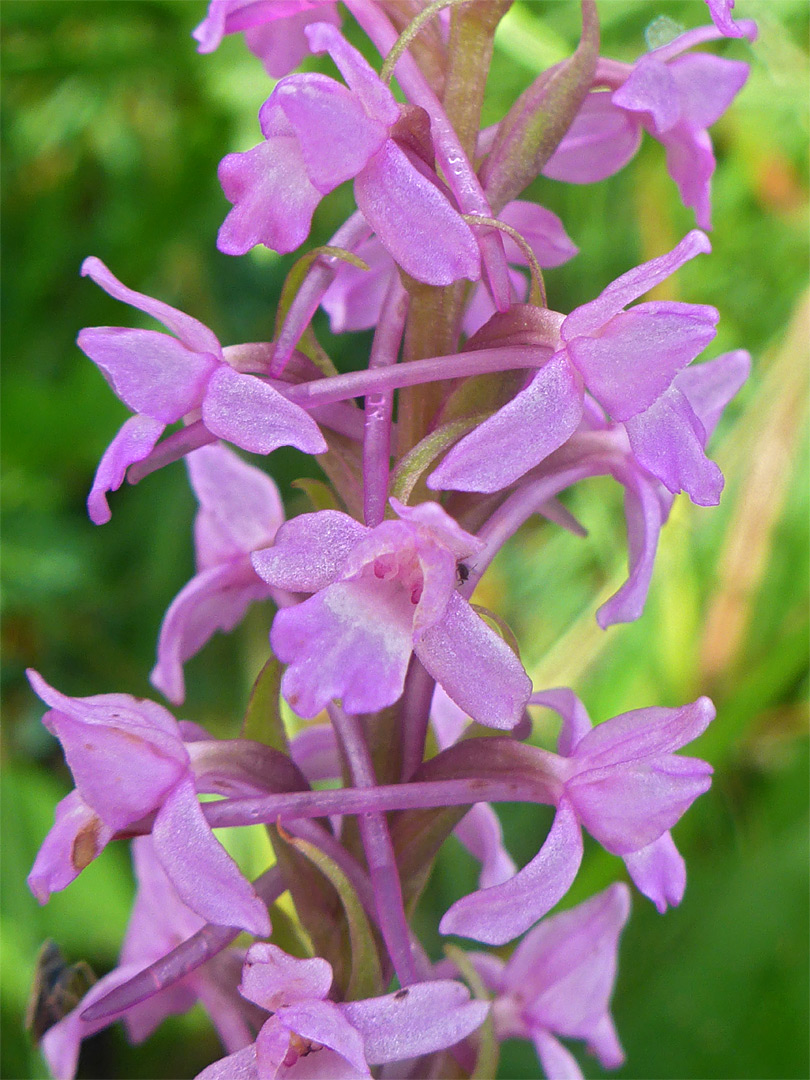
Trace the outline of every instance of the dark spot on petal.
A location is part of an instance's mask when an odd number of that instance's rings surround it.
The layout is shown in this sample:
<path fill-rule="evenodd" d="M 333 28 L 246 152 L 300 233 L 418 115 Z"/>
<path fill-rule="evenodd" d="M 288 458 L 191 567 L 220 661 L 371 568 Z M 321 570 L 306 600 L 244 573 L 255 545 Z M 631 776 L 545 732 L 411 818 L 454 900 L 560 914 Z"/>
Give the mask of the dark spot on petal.
<path fill-rule="evenodd" d="M 99 828 L 101 823 L 98 818 L 92 818 L 77 834 L 74 840 L 71 851 L 71 863 L 77 871 L 81 871 L 94 860 L 100 851 L 99 838 Z"/>
<path fill-rule="evenodd" d="M 394 1000 L 402 1000 L 408 996 L 409 992 L 409 988 L 403 988 L 394 993 Z"/>

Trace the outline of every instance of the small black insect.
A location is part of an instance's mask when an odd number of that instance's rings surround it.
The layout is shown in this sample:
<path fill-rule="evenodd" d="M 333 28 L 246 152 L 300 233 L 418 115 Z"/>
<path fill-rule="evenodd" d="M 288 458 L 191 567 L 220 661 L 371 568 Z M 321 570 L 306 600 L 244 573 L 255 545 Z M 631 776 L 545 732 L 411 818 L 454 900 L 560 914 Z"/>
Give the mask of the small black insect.
<path fill-rule="evenodd" d="M 471 569 L 465 562 L 458 562 L 456 569 L 458 579 L 460 585 L 464 585 L 468 580 L 470 575 Z"/>
<path fill-rule="evenodd" d="M 408 996 L 409 992 L 409 988 L 403 988 L 395 992 L 394 997 L 395 1000 L 401 1000 Z"/>
<path fill-rule="evenodd" d="M 47 1031 L 75 1008 L 96 980 L 96 976 L 86 962 L 82 961 L 72 965 L 68 965 L 60 949 L 52 940 L 48 939 L 43 943 L 37 958 L 31 992 L 26 1011 L 25 1024 L 35 1042 L 39 1042 Z"/>

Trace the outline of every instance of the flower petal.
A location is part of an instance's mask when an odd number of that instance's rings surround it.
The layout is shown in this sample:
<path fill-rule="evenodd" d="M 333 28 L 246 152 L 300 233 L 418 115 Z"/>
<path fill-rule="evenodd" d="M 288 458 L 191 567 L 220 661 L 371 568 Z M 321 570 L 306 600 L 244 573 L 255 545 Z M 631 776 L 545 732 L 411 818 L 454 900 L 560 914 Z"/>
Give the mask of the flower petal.
<path fill-rule="evenodd" d="M 240 994 L 270 1012 L 275 1012 L 280 1008 L 313 999 L 322 1000 L 328 996 L 333 976 L 330 964 L 322 958 L 299 959 L 288 954 L 275 945 L 260 943 L 250 947 L 245 958 Z"/>
<path fill-rule="evenodd" d="M 164 802 L 155 819 L 152 833 L 156 854 L 182 901 L 206 921 L 221 926 L 240 927 L 260 937 L 270 936 L 271 926 L 266 907 L 231 857 L 216 839 L 200 808 L 191 779 L 187 779 L 177 785 Z"/>
<path fill-rule="evenodd" d="M 528 385 L 505 406 L 458 442 L 428 478 L 428 487 L 434 490 L 455 490 L 485 492 L 498 491 L 512 483 L 562 445 L 576 430 L 582 415 L 583 390 L 580 377 L 564 351 L 556 353 L 539 370 Z"/>
<path fill-rule="evenodd" d="M 659 913 L 663 914 L 669 906 L 677 906 L 683 898 L 686 884 L 686 865 L 674 843 L 671 834 L 667 831 L 646 847 L 623 856 L 628 872 L 639 891 L 654 903 Z"/>
<path fill-rule="evenodd" d="M 471 1001 L 469 991 L 459 982 L 448 980 L 413 983 L 402 990 L 380 997 L 339 1004 L 338 1008 L 364 1039 L 366 1058 L 371 1065 L 410 1059 L 454 1045 L 481 1025 L 489 1010 L 489 1002 Z"/>
<path fill-rule="evenodd" d="M 562 325 L 561 334 L 566 343 L 572 341 L 575 337 L 597 331 L 627 305 L 670 276 L 685 263 L 701 253 L 708 253 L 712 248 L 706 235 L 698 230 L 692 230 L 671 252 L 642 264 L 621 276 L 613 282 L 594 300 L 579 307 L 566 318 Z"/>
<path fill-rule="evenodd" d="M 454 903 L 442 918 L 439 928 L 441 933 L 470 937 L 489 944 L 500 945 L 512 940 L 527 930 L 554 906 L 565 894 L 576 876 L 582 857 L 583 850 L 581 833 L 575 812 L 569 802 L 563 798 L 560 803 L 551 829 L 539 853 L 511 879 L 499 885 L 475 892 Z"/>
<path fill-rule="evenodd" d="M 674 385 L 685 397 L 706 432 L 707 439 L 711 436 L 725 407 L 747 380 L 751 370 L 751 356 L 746 350 L 737 350 L 721 355 L 710 361 L 690 366 L 676 377 Z"/>
<path fill-rule="evenodd" d="M 274 1017 L 286 1027 L 307 1041 L 318 1043 L 333 1050 L 347 1061 L 357 1072 L 342 1076 L 371 1077 L 365 1054 L 362 1036 L 346 1018 L 340 1007 L 332 1002 L 309 999 L 278 1010 Z M 336 1075 L 330 1071 L 323 1078 Z"/>
<path fill-rule="evenodd" d="M 709 506 L 718 504 L 724 484 L 724 478 L 718 466 L 705 455 L 706 432 L 683 393 L 677 387 L 673 386 L 648 408 L 627 420 L 625 425 L 633 452 L 640 465 L 662 481 L 669 491 L 676 494 L 683 490 L 687 492 L 695 504 Z"/>
<path fill-rule="evenodd" d="M 616 173 L 634 157 L 641 143 L 642 129 L 638 119 L 613 103 L 611 91 L 592 91 L 588 95 L 573 122 L 554 153 L 542 169 L 542 175 L 557 180 L 580 184 L 596 182 Z"/>
<path fill-rule="evenodd" d="M 323 196 L 309 181 L 298 141 L 291 135 L 274 137 L 243 153 L 232 153 L 223 158 L 218 169 L 218 177 L 226 197 L 233 205 L 218 233 L 217 246 L 224 254 L 243 255 L 254 246 L 262 244 L 282 254 L 293 251 L 300 246 L 309 234 L 313 212 Z"/>
<path fill-rule="evenodd" d="M 129 466 L 148 457 L 156 444 L 165 427 L 164 423 L 149 416 L 132 416 L 125 422 L 101 457 L 87 501 L 88 516 L 97 525 L 108 523 L 111 515 L 106 493 L 118 490 L 122 484 Z"/>
<path fill-rule="evenodd" d="M 332 698 L 341 698 L 348 713 L 372 712 L 392 704 L 401 696 L 412 646 L 413 607 L 399 583 L 361 579 L 332 585 L 297 606 L 280 610 L 275 617 L 270 636 L 271 645 L 278 658 L 289 665 L 282 679 L 282 693 L 295 712 L 304 717 L 314 717 Z"/>
<path fill-rule="evenodd" d="M 252 1044 L 211 1064 L 198 1074 L 195 1080 L 265 1080 L 264 1075 L 259 1073 L 257 1061 L 257 1050 L 256 1043 Z"/>
<path fill-rule="evenodd" d="M 353 186 L 358 207 L 385 247 L 404 271 L 419 281 L 434 285 L 448 285 L 460 279 L 478 280 L 481 274 L 479 249 L 471 229 L 437 186 L 417 169 L 394 141 L 389 139 L 358 175 Z"/>
<path fill-rule="evenodd" d="M 100 259 L 91 256 L 84 260 L 81 269 L 82 276 L 88 276 L 105 291 L 115 298 L 150 315 L 161 323 L 174 334 L 190 350 L 197 353 L 211 354 L 221 359 L 221 347 L 219 341 L 210 329 L 194 318 L 162 302 L 130 289 L 123 285 L 109 270 Z"/>
<path fill-rule="evenodd" d="M 254 569 L 268 584 L 295 592 L 315 592 L 333 583 L 338 576 L 350 552 L 368 534 L 368 529 L 343 512 L 330 510 L 296 516 L 280 527 L 276 536 L 274 546 L 254 553 L 252 559 Z"/>
<path fill-rule="evenodd" d="M 106 825 L 84 801 L 78 791 L 74 790 L 59 802 L 55 809 L 54 823 L 42 844 L 27 879 L 30 890 L 41 904 L 46 903 L 53 892 L 59 891 L 69 885 L 88 864 L 99 855 L 114 834 L 114 830 Z"/>
<path fill-rule="evenodd" d="M 520 720 L 531 692 L 531 681 L 509 645 L 476 614 L 467 602 L 455 592 L 450 596 L 445 615 L 439 622 L 428 628 L 414 645 L 414 650 L 429 674 L 440 683 L 446 692 L 472 719 L 492 727 L 512 729 Z"/>
<path fill-rule="evenodd" d="M 317 424 L 303 408 L 288 400 L 270 385 L 253 375 L 238 373 L 223 363 L 211 379 L 202 406 L 203 419 L 206 426 L 213 434 L 253 453 L 267 454 L 284 445 L 293 446 L 305 453 L 318 454 L 327 451 L 327 445 Z"/>
<path fill-rule="evenodd" d="M 454 830 L 454 834 L 459 840 L 481 864 L 479 880 L 479 888 L 484 889 L 509 880 L 517 871 L 516 865 L 504 846 L 502 829 L 499 818 L 493 808 L 488 803 L 478 803 L 473 806 Z"/>

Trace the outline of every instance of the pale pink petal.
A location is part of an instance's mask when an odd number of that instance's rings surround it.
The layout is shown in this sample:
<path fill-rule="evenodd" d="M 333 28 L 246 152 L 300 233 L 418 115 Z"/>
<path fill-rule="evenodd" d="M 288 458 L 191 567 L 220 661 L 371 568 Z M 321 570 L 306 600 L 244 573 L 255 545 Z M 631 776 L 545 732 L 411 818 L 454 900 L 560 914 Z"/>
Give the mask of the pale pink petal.
<path fill-rule="evenodd" d="M 533 693 L 530 699 L 530 704 L 537 705 L 552 709 L 558 713 L 562 720 L 562 724 L 557 743 L 558 753 L 566 757 L 572 756 L 583 738 L 591 731 L 593 726 L 589 716 L 582 702 L 570 689 L 562 687 Z"/>
<path fill-rule="evenodd" d="M 633 112 L 647 113 L 650 117 L 655 135 L 659 135 L 673 127 L 681 118 L 681 102 L 676 81 L 671 66 L 651 55 L 640 59 L 630 72 L 624 84 L 613 93 L 612 100 L 615 105 Z"/>
<path fill-rule="evenodd" d="M 559 217 L 551 211 L 535 203 L 520 200 L 516 200 L 507 204 L 499 214 L 499 219 L 517 230 L 528 243 L 541 267 L 552 268 L 563 264 L 575 256 L 579 250 L 569 238 Z M 509 262 L 529 265 L 524 252 L 508 235 L 504 235 L 504 248 Z"/>
<path fill-rule="evenodd" d="M 363 579 L 331 585 L 303 603 L 277 612 L 271 632 L 271 645 L 278 658 L 289 665 L 282 679 L 282 692 L 290 705 L 300 716 L 313 717 L 333 698 L 341 698 L 348 713 L 372 712 L 392 704 L 400 697 L 411 653 L 413 606 L 398 582 Z"/>
<path fill-rule="evenodd" d="M 199 806 L 192 781 L 188 779 L 178 784 L 165 801 L 156 816 L 152 834 L 156 853 L 181 900 L 205 920 L 221 926 L 238 926 L 260 937 L 269 936 L 271 927 L 266 907 L 231 857 L 215 838 Z"/>
<path fill-rule="evenodd" d="M 327 779 L 336 779 L 341 773 L 340 760 L 336 737 L 331 724 L 319 724 L 305 728 L 292 738 L 290 745 L 290 756 L 310 783 Z"/>
<path fill-rule="evenodd" d="M 579 307 L 565 318 L 560 332 L 564 341 L 569 342 L 578 336 L 599 331 L 609 320 L 627 305 L 673 274 L 679 268 L 698 254 L 710 252 L 711 245 L 706 235 L 698 230 L 692 230 L 671 252 L 642 264 L 625 273 L 605 288 L 596 299 Z"/>
<path fill-rule="evenodd" d="M 710 127 L 723 115 L 747 80 L 750 71 L 749 64 L 717 57 L 707 53 L 694 53 L 676 58 L 668 64 L 679 100 L 682 120 L 692 127 L 705 129 Z"/>
<path fill-rule="evenodd" d="M 389 88 L 364 58 L 343 36 L 334 26 L 322 22 L 308 28 L 305 32 L 313 52 L 318 53 L 327 51 L 340 71 L 349 87 L 361 102 L 368 116 L 389 128 L 399 119 L 399 108 Z"/>
<path fill-rule="evenodd" d="M 426 669 L 442 686 L 447 693 L 472 719 L 492 727 L 511 728 L 520 721 L 531 691 L 531 682 L 517 657 L 501 636 L 489 627 L 455 591 L 450 598 L 444 618 L 426 631 L 413 648 Z"/>
<path fill-rule="evenodd" d="M 339 1006 L 329 1001 L 308 999 L 278 1010 L 274 1018 L 307 1041 L 318 1043 L 333 1050 L 340 1055 L 356 1070 L 354 1077 L 371 1077 L 365 1055 L 362 1035 L 346 1018 Z"/>
<path fill-rule="evenodd" d="M 674 752 L 691 742 L 704 732 L 716 715 L 714 706 L 708 697 L 700 697 L 696 701 L 678 708 L 651 707 L 634 710 L 618 715 L 595 727 L 581 740 L 576 749 L 577 758 L 588 763 L 589 768 L 599 768 L 634 762 L 644 757 L 653 757 Z"/>
<path fill-rule="evenodd" d="M 694 210 L 697 223 L 703 229 L 711 229 L 711 179 L 715 170 L 716 162 L 710 137 L 705 130 L 696 129 L 684 124 L 679 124 L 660 139 L 665 147 L 667 170 L 678 187 L 683 204 Z"/>
<path fill-rule="evenodd" d="M 210 377 L 221 362 L 216 354 L 194 351 L 175 338 L 157 331 L 108 327 L 82 329 L 77 339 L 78 345 L 100 369 L 118 397 L 134 411 L 168 424 L 176 421 L 199 405 Z"/>
<path fill-rule="evenodd" d="M 308 236 L 313 212 L 323 196 L 309 181 L 298 141 L 294 136 L 276 136 L 243 153 L 228 154 L 220 163 L 217 175 L 226 198 L 234 205 L 219 230 L 217 244 L 220 251 L 232 255 L 244 254 L 259 243 L 283 254 L 296 250 Z"/>
<path fill-rule="evenodd" d="M 192 452 L 186 459 L 191 484 L 200 506 L 198 517 L 203 516 L 212 521 L 206 529 L 206 536 L 212 540 L 215 527 L 220 539 L 216 551 L 197 551 L 198 568 L 203 569 L 222 561 L 248 553 L 271 542 L 284 519 L 284 509 L 278 489 L 273 479 L 260 469 L 248 464 L 226 446 L 214 444 Z"/>
<path fill-rule="evenodd" d="M 206 426 L 213 434 L 253 453 L 267 454 L 284 445 L 293 446 L 305 453 L 318 454 L 326 451 L 327 445 L 317 424 L 305 410 L 287 399 L 267 383 L 255 376 L 237 372 L 223 363 L 211 379 L 202 406 L 203 419 Z"/>
<path fill-rule="evenodd" d="M 554 354 L 532 379 L 530 383 L 505 406 L 456 444 L 428 479 L 428 486 L 435 490 L 445 489 L 484 492 L 498 491 L 512 483 L 562 445 L 576 430 L 582 415 L 583 388 L 580 376 L 564 351 Z M 504 453 L 504 446 L 509 447 L 509 453 Z"/>
<path fill-rule="evenodd" d="M 367 528 L 346 514 L 338 511 L 326 510 L 320 512 L 300 515 L 279 527 L 274 546 L 254 553 L 252 559 L 256 573 L 271 585 L 295 592 L 316 592 L 335 581 L 352 549 L 368 532 Z"/>
<path fill-rule="evenodd" d="M 84 801 L 75 789 L 59 802 L 55 809 L 54 823 L 41 846 L 27 879 L 30 890 L 41 904 L 47 903 L 52 892 L 59 891 L 69 885 L 88 864 L 99 855 L 114 834 L 114 830 L 105 824 Z"/>
<path fill-rule="evenodd" d="M 511 879 L 499 885 L 475 892 L 454 903 L 442 918 L 439 928 L 441 933 L 473 938 L 488 944 L 499 945 L 512 940 L 527 930 L 554 906 L 565 894 L 576 876 L 583 853 L 581 832 L 574 809 L 564 798 L 560 803 L 551 829 L 539 853 Z"/>
<path fill-rule="evenodd" d="M 670 387 L 673 380 L 715 337 L 718 311 L 710 306 L 668 302 L 643 303 L 613 317 L 593 335 L 581 335 L 569 340 L 568 353 L 592 394 L 616 420 L 625 420 L 649 407 Z"/>
<path fill-rule="evenodd" d="M 392 275 L 396 273 L 396 266 L 391 256 L 374 236 L 355 248 L 355 254 L 370 267 L 367 271 L 348 263 L 342 263 L 322 298 L 321 305 L 329 316 L 331 330 L 334 334 L 367 329 L 376 326 L 390 284 Z"/>
<path fill-rule="evenodd" d="M 346 87 L 325 75 L 312 73 L 292 76 L 281 81 L 261 111 L 281 108 L 297 138 L 309 181 L 323 194 L 327 194 L 341 183 L 357 175 L 373 155 L 379 151 L 388 136 L 388 127 L 368 116 L 358 98 Z M 266 135 L 268 126 L 266 121 L 261 125 Z"/>
<path fill-rule="evenodd" d="M 333 4 L 325 2 L 314 5 L 307 5 L 308 9 L 287 16 L 282 20 L 249 27 L 245 30 L 245 40 L 249 50 L 261 59 L 265 70 L 271 78 L 280 78 L 294 70 L 309 53 L 310 49 L 304 28 L 313 22 L 327 22 L 340 26 L 340 18 Z M 278 0 L 269 0 L 279 7 Z"/>
<path fill-rule="evenodd" d="M 405 989 L 381 997 L 340 1004 L 339 1009 L 364 1039 L 366 1058 L 371 1065 L 408 1059 L 449 1047 L 460 1041 L 481 1025 L 489 1009 L 489 1002 L 471 1001 L 468 989 L 457 981 L 442 980 L 412 984 Z"/>
<path fill-rule="evenodd" d="M 705 455 L 706 432 L 679 388 L 673 386 L 646 410 L 628 419 L 625 424 L 633 452 L 639 463 L 662 482 L 675 495 L 684 489 L 696 504 L 709 506 L 718 504 L 724 484 L 723 476 L 718 466 Z"/>
<path fill-rule="evenodd" d="M 221 359 L 221 349 L 219 341 L 210 329 L 195 319 L 166 304 L 128 288 L 119 281 L 97 257 L 90 257 L 84 260 L 81 269 L 82 276 L 88 276 L 111 296 L 150 315 L 159 321 L 176 336 L 189 350 L 204 354 L 209 353 Z"/>
<path fill-rule="evenodd" d="M 542 174 L 553 179 L 580 184 L 596 182 L 617 173 L 636 154 L 641 142 L 642 132 L 640 120 L 612 103 L 610 91 L 592 91 L 586 98 L 580 110 L 557 149 L 542 169 Z"/>
<path fill-rule="evenodd" d="M 719 30 L 728 37 L 740 37 L 745 36 L 745 30 L 732 19 L 731 14 L 732 10 L 735 5 L 735 0 L 706 0 L 709 7 L 712 20 Z"/>
<path fill-rule="evenodd" d="M 669 906 L 677 906 L 683 898 L 686 884 L 686 865 L 674 843 L 671 834 L 667 831 L 646 847 L 623 856 L 628 872 L 639 891 L 654 903 L 659 913 L 663 914 Z"/>
<path fill-rule="evenodd" d="M 747 380 L 751 370 L 751 356 L 746 350 L 737 350 L 721 355 L 710 361 L 691 366 L 677 376 L 673 385 L 684 395 L 705 430 L 707 438 L 711 436 L 725 407 Z"/>
<path fill-rule="evenodd" d="M 193 577 L 173 600 L 162 622 L 157 649 L 157 663 L 150 675 L 150 681 L 174 704 L 181 704 L 185 696 L 183 664 L 198 652 L 217 631 L 230 632 L 240 622 L 251 603 L 268 597 L 271 591 L 255 574 L 248 556 L 207 570 Z"/>
<path fill-rule="evenodd" d="M 584 1076 L 573 1054 L 545 1029 L 539 1027 L 532 1030 L 532 1040 L 547 1080 L 584 1080 Z"/>
<path fill-rule="evenodd" d="M 486 803 L 479 803 L 474 805 L 454 830 L 454 834 L 459 840 L 481 864 L 478 888 L 483 889 L 500 884 L 513 877 L 517 869 L 515 863 L 503 845 L 503 834 L 499 818 L 492 807 Z"/>
<path fill-rule="evenodd" d="M 242 995 L 268 1011 L 274 1012 L 283 1007 L 314 999 L 322 1000 L 327 997 L 332 981 L 332 969 L 328 962 L 321 958 L 301 959 L 291 956 L 275 945 L 260 943 L 251 946 L 245 958 L 240 989 Z"/>
<path fill-rule="evenodd" d="M 448 285 L 462 278 L 477 280 L 480 276 L 480 253 L 471 229 L 436 185 L 418 170 L 394 141 L 389 139 L 358 175 L 353 186 L 358 207 L 385 247 L 404 271 L 419 281 L 434 285 Z"/>
<path fill-rule="evenodd" d="M 129 466 L 148 457 L 156 444 L 165 427 L 163 423 L 148 416 L 132 416 L 126 421 L 106 450 L 99 463 L 87 501 L 88 516 L 97 525 L 108 523 L 111 515 L 106 493 L 118 490 L 122 484 Z"/>

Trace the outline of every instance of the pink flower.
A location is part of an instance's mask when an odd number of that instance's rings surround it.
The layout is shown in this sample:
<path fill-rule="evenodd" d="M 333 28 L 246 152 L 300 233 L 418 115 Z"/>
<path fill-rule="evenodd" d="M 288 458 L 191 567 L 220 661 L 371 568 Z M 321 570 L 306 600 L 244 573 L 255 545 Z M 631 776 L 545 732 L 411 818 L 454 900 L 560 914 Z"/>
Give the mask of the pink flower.
<path fill-rule="evenodd" d="M 224 35 L 244 31 L 246 43 L 251 52 L 260 58 L 269 76 L 279 78 L 293 70 L 310 51 L 304 29 L 313 22 L 327 22 L 339 27 L 340 20 L 335 8 L 334 0 L 211 0 L 206 18 L 195 29 L 192 36 L 197 40 L 199 53 L 209 53 L 217 49 Z"/>
<path fill-rule="evenodd" d="M 251 602 L 269 597 L 273 592 L 254 572 L 250 558 L 252 552 L 272 543 L 277 529 L 284 520 L 284 511 L 276 485 L 268 475 L 243 461 L 224 445 L 216 444 L 195 449 L 186 459 L 191 482 L 200 506 L 195 523 L 195 542 L 198 572 L 173 600 L 162 623 L 158 645 L 158 659 L 150 680 L 174 704 L 181 704 L 185 696 L 183 663 L 197 653 L 217 630 L 230 631 L 239 623 Z"/>
<path fill-rule="evenodd" d="M 340 511 L 325 511 L 300 516 L 280 527 L 274 546 L 253 555 L 254 569 L 269 584 L 295 592 L 314 592 L 306 602 L 278 611 L 271 632 L 271 648 L 287 666 L 281 689 L 293 709 L 304 717 L 315 716 L 332 698 L 340 698 L 349 713 L 368 713 L 391 705 L 400 697 L 412 651 L 446 691 L 472 718 L 495 727 L 510 728 L 519 721 L 532 687 L 520 663 L 505 641 L 484 623 L 458 592 L 457 563 L 481 548 L 481 542 L 465 531 L 434 501 L 411 507 L 390 499 L 398 518 L 369 529 Z"/>
<path fill-rule="evenodd" d="M 220 229 L 217 246 L 226 254 L 239 255 L 260 243 L 281 253 L 293 251 L 308 237 L 313 212 L 322 197 L 352 177 L 357 205 L 383 245 L 402 268 L 418 280 L 442 286 L 464 277 L 475 281 L 480 275 L 480 255 L 472 231 L 444 194 L 435 174 L 420 160 L 401 147 L 392 134 L 401 112 L 387 85 L 332 25 L 318 23 L 305 30 L 315 52 L 328 51 L 346 79 L 348 87 L 320 74 L 295 74 L 280 80 L 258 116 L 265 141 L 248 152 L 231 154 L 221 161 L 218 175 L 226 197 L 234 205 Z"/>
<path fill-rule="evenodd" d="M 153 702 L 121 693 L 78 698 L 67 697 L 48 685 L 37 672 L 29 669 L 28 678 L 37 695 L 52 708 L 43 716 L 43 723 L 60 741 L 77 788 L 57 806 L 55 824 L 39 852 L 27 881 L 33 893 L 44 904 L 52 891 L 65 887 L 99 854 L 115 833 L 155 813 L 152 835 L 156 853 L 181 900 L 206 921 L 227 926 L 239 926 L 262 937 L 271 932 L 266 906 L 212 833 L 199 806 L 190 755 L 177 722 L 165 708 Z"/>
<path fill-rule="evenodd" d="M 274 1014 L 262 1026 L 255 1043 L 206 1068 L 196 1080 L 272 1080 L 297 1076 L 327 1080 L 352 1080 L 371 1077 L 370 1065 L 406 1060 L 454 1045 L 480 1025 L 488 1012 L 488 1003 L 469 1000 L 469 993 L 460 983 L 447 980 L 417 983 L 388 995 L 338 1004 L 328 999 L 333 976 L 330 964 L 321 958 L 296 959 L 272 944 L 252 945 L 246 958 L 240 990 L 244 997 Z"/>
<path fill-rule="evenodd" d="M 127 288 L 94 256 L 83 262 L 81 274 L 90 277 L 110 295 L 156 318 L 175 336 L 149 330 L 102 327 L 82 329 L 77 344 L 99 368 L 119 398 L 138 415 L 126 421 L 102 457 L 88 501 L 89 516 L 98 525 L 111 519 L 106 494 L 121 487 L 129 465 L 147 458 L 166 426 L 200 410 L 207 431 L 252 452 L 266 454 L 283 445 L 292 445 L 306 453 L 324 453 L 327 446 L 314 419 L 257 376 L 237 372 L 225 361 L 220 343 L 212 331 L 193 318 L 161 302 Z"/>

